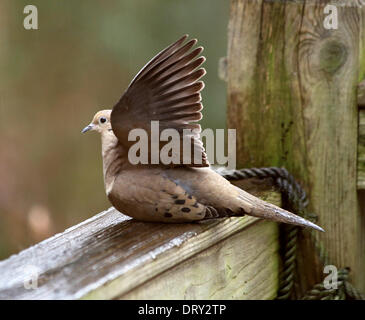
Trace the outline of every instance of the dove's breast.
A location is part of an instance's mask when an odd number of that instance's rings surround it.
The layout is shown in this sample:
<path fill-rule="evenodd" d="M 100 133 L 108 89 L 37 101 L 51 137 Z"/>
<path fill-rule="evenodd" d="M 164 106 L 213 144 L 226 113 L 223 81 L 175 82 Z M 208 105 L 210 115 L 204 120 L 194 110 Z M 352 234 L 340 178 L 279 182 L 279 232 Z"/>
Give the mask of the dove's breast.
<path fill-rule="evenodd" d="M 110 130 L 102 133 L 102 149 L 103 169 L 104 183 L 107 196 L 111 191 L 113 187 L 114 182 L 119 173 L 124 167 L 127 161 L 125 151 L 112 131 Z"/>

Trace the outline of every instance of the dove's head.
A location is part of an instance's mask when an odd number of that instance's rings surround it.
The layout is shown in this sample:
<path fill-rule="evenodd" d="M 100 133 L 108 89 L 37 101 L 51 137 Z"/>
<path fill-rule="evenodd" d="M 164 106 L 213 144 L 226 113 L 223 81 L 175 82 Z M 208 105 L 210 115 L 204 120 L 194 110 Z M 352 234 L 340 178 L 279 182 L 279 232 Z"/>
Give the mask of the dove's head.
<path fill-rule="evenodd" d="M 102 133 L 110 130 L 111 128 L 110 118 L 111 112 L 113 110 L 101 110 L 96 113 L 93 118 L 92 122 L 88 125 L 82 130 L 82 134 L 88 131 L 96 131 Z"/>

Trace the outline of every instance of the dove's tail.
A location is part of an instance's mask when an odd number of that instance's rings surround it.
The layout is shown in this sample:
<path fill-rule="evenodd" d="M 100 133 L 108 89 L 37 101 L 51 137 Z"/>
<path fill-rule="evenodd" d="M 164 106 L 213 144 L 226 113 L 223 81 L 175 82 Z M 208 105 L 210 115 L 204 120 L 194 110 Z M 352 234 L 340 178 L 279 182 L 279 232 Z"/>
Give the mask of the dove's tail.
<path fill-rule="evenodd" d="M 264 219 L 290 224 L 306 227 L 308 227 L 324 232 L 322 228 L 311 222 L 290 212 L 283 209 L 274 205 L 264 201 L 246 192 L 241 189 L 237 188 L 239 191 L 238 199 L 241 201 L 242 208 L 245 212 L 245 214 Z"/>

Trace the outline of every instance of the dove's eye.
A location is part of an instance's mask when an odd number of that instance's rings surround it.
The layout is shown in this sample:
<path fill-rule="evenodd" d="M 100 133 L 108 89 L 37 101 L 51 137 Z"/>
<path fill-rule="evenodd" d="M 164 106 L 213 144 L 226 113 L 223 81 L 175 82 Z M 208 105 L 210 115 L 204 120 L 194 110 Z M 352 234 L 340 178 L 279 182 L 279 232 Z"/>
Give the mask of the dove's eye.
<path fill-rule="evenodd" d="M 99 120 L 100 123 L 102 124 L 106 122 L 108 120 L 104 117 L 101 117 Z"/>

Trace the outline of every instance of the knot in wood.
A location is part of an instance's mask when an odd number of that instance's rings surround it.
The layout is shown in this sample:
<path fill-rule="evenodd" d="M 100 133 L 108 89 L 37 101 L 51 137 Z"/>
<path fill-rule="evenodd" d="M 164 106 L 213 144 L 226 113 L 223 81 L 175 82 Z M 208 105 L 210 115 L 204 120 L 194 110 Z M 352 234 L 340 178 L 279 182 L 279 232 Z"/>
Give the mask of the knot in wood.
<path fill-rule="evenodd" d="M 346 46 L 342 43 L 335 40 L 330 40 L 332 41 L 325 42 L 321 49 L 319 53 L 320 65 L 320 69 L 332 75 L 342 67 L 345 63 L 347 59 L 348 53 Z"/>

